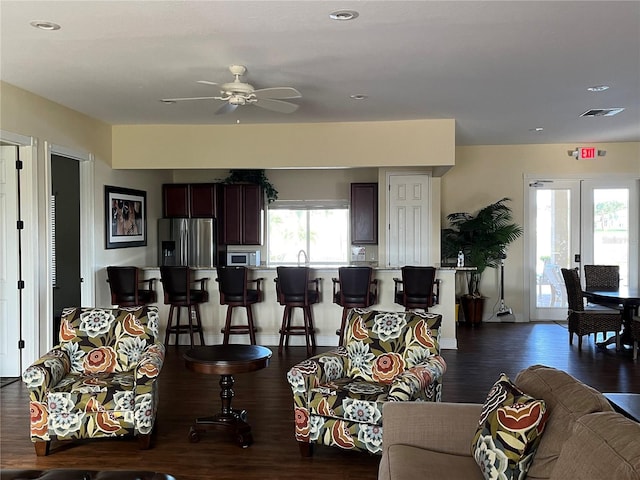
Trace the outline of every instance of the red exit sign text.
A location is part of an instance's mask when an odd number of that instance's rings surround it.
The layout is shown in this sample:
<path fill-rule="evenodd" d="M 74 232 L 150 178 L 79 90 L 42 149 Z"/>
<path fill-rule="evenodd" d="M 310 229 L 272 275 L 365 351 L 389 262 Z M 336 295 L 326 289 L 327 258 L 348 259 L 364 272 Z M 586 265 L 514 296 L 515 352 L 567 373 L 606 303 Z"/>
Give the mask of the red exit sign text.
<path fill-rule="evenodd" d="M 578 159 L 595 159 L 598 154 L 596 147 L 578 147 Z"/>

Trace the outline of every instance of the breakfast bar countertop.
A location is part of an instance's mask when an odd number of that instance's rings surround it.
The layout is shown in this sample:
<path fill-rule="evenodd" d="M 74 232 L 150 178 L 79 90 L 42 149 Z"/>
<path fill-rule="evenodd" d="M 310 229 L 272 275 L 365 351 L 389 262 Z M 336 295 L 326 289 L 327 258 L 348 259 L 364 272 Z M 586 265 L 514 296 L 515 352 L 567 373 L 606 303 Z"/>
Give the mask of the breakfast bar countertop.
<path fill-rule="evenodd" d="M 277 345 L 279 341 L 279 330 L 284 309 L 277 301 L 276 285 L 274 281 L 277 275 L 276 266 L 251 267 L 250 277 L 262 279 L 263 302 L 254 304 L 254 314 L 258 343 L 264 345 Z M 312 276 L 319 279 L 320 301 L 312 307 L 318 345 L 325 346 L 337 345 L 338 338 L 335 333 L 342 316 L 342 308 L 333 302 L 333 287 L 332 278 L 338 277 L 338 269 L 341 265 L 312 266 Z M 440 280 L 439 289 L 439 303 L 430 308 L 430 312 L 443 315 L 440 343 L 443 349 L 457 349 L 455 307 L 457 267 L 445 267 L 437 270 L 436 278 Z M 220 304 L 220 296 L 215 267 L 201 267 L 196 269 L 195 279 L 209 278 L 205 285 L 210 300 L 200 305 L 201 315 L 206 343 L 211 344 L 221 343 L 222 337 L 220 330 L 225 320 L 227 306 Z M 378 281 L 378 302 L 371 308 L 383 311 L 399 311 L 405 308 L 395 303 L 394 292 L 394 278 L 401 277 L 401 267 L 373 266 L 375 277 Z M 155 284 L 160 312 L 160 330 L 163 336 L 168 314 L 168 306 L 163 303 L 164 291 L 160 276 L 160 267 L 142 267 L 145 279 L 156 278 Z M 240 324 L 246 320 L 246 312 L 242 309 L 237 309 L 234 313 L 234 322 Z M 301 338 L 291 338 L 292 345 L 305 345 Z M 233 342 L 242 343 L 245 339 L 238 335 Z M 294 317 L 296 323 L 303 320 Z M 296 311 L 295 315 L 302 314 Z"/>

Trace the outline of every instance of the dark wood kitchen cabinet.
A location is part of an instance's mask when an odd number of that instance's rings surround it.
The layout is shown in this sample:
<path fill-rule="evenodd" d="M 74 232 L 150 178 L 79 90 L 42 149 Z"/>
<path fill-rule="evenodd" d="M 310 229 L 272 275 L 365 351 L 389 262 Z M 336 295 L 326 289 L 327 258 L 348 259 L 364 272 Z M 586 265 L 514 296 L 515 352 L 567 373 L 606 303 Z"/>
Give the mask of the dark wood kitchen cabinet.
<path fill-rule="evenodd" d="M 163 217 L 168 218 L 206 218 L 217 217 L 217 192 L 218 184 L 213 183 L 191 184 L 163 184 Z"/>
<path fill-rule="evenodd" d="M 163 184 L 162 188 L 163 206 L 163 218 L 187 218 L 190 216 L 189 201 L 189 184 Z"/>
<path fill-rule="evenodd" d="M 217 189 L 220 184 L 210 183 L 204 183 L 200 184 L 189 184 L 190 217 L 194 218 L 206 218 L 217 217 Z"/>
<path fill-rule="evenodd" d="M 228 245 L 261 245 L 262 241 L 264 206 L 264 196 L 262 188 L 257 185 L 241 184 L 223 185 L 222 213 L 222 243 Z"/>
<path fill-rule="evenodd" d="M 351 190 L 350 218 L 351 222 L 351 243 L 355 245 L 370 244 L 378 244 L 378 183 L 351 183 Z"/>

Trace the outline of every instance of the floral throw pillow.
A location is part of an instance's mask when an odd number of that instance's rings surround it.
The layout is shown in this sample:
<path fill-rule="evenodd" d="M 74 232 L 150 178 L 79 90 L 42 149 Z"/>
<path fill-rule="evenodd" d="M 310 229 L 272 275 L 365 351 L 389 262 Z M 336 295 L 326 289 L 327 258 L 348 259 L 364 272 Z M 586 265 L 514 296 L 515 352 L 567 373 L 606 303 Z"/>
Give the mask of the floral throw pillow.
<path fill-rule="evenodd" d="M 525 394 L 514 385 L 503 372 L 498 381 L 494 384 L 485 401 L 471 448 L 473 456 L 480 467 L 485 479 L 517 479 L 524 478 L 540 441 L 548 417 L 545 401 L 535 399 Z"/>

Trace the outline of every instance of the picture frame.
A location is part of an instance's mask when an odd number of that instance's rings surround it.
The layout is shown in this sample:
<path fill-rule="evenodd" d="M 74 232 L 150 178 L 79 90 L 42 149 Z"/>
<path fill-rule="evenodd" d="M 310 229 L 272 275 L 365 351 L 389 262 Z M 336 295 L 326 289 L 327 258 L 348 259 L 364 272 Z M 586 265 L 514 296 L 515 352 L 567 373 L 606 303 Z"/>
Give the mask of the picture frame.
<path fill-rule="evenodd" d="M 107 249 L 147 246 L 147 221 L 146 192 L 144 191 L 105 185 L 105 244 Z"/>

